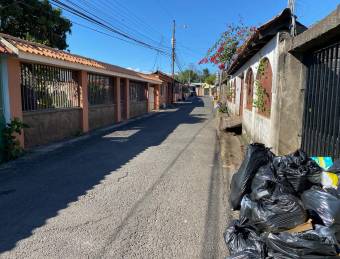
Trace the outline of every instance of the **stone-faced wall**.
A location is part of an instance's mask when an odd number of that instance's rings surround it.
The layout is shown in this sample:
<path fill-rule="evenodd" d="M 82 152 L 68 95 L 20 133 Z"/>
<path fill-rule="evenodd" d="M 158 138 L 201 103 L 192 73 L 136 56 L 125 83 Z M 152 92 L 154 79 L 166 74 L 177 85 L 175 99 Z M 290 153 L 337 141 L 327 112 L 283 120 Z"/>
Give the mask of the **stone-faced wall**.
<path fill-rule="evenodd" d="M 114 116 L 115 109 L 115 105 L 113 104 L 109 104 L 111 105 L 102 105 L 90 106 L 89 109 L 89 126 L 90 130 L 111 125 L 115 123 Z"/>
<path fill-rule="evenodd" d="M 45 111 L 25 112 L 23 114 L 23 122 L 27 124 L 30 127 L 24 130 L 25 142 L 25 148 L 30 148 L 32 147 L 49 143 L 78 135 L 82 132 L 81 122 L 81 118 L 82 110 L 79 108 L 72 108 L 68 109 L 62 109 Z"/>

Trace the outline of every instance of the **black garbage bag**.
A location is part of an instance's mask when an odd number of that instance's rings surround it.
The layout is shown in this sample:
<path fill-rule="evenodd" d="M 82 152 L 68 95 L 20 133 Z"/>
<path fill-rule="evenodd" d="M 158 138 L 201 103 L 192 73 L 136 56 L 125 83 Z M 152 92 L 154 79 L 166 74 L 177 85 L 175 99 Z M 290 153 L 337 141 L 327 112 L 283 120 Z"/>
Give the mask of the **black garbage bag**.
<path fill-rule="evenodd" d="M 301 166 L 299 165 L 304 165 L 310 160 L 306 154 L 306 153 L 301 150 L 298 150 L 293 153 L 283 156 L 276 156 L 273 160 L 273 164 L 276 169 L 280 168 L 284 168 L 289 166 L 292 165 Z"/>
<path fill-rule="evenodd" d="M 318 166 L 316 162 L 309 158 L 307 156 L 303 151 L 299 150 L 293 153 L 286 156 L 275 157 L 273 160 L 273 167 L 274 167 L 278 177 L 283 180 L 286 180 L 292 187 L 296 193 L 296 194 L 300 194 L 304 191 L 308 189 L 314 184 L 321 184 L 321 175 L 322 169 Z"/>
<path fill-rule="evenodd" d="M 272 160 L 273 156 L 272 152 L 262 144 L 255 143 L 248 146 L 245 157 L 237 173 L 233 175 L 230 187 L 231 189 L 229 201 L 232 209 L 236 210 L 240 209 L 240 205 L 242 198 L 246 193 L 250 193 L 251 189 L 251 182 L 255 174 L 260 167 L 268 163 Z"/>
<path fill-rule="evenodd" d="M 228 256 L 224 259 L 258 259 L 263 258 L 260 254 L 253 250 L 247 250 L 240 252 L 233 254 L 235 255 Z"/>
<path fill-rule="evenodd" d="M 310 213 L 310 217 L 328 227 L 330 227 L 336 231 L 340 231 L 340 198 L 335 190 L 325 190 L 314 185 L 311 189 L 304 192 L 301 197 L 303 203 L 306 209 Z"/>
<path fill-rule="evenodd" d="M 269 257 L 276 258 L 303 258 L 307 259 L 320 258 L 328 258 L 327 256 L 331 256 L 330 258 L 337 255 L 337 251 L 338 247 L 337 242 L 335 238 L 334 233 L 330 228 L 323 226 L 319 225 L 315 225 L 315 230 L 310 230 L 305 232 L 297 233 L 292 233 L 284 232 L 276 234 L 272 233 L 267 234 L 265 238 L 264 238 L 268 249 L 268 253 Z"/>
<path fill-rule="evenodd" d="M 251 200 L 255 201 L 271 197 L 272 195 L 276 195 L 284 193 L 287 194 L 291 194 L 295 193 L 294 189 L 291 186 L 285 179 L 281 179 L 277 177 L 273 168 L 272 164 L 268 164 L 261 167 L 255 175 L 252 181 L 251 188 L 251 192 L 250 196 Z"/>
<path fill-rule="evenodd" d="M 240 220 L 236 220 L 232 222 L 225 232 L 224 235 L 225 242 L 228 248 L 230 255 L 234 255 L 238 253 L 243 252 L 247 250 L 248 255 L 251 250 L 253 254 L 261 255 L 256 258 L 264 258 L 265 254 L 265 247 L 263 242 L 258 234 L 255 229 L 251 226 L 247 225 L 247 220 L 243 218 Z"/>
<path fill-rule="evenodd" d="M 300 256 L 297 258 L 302 259 L 339 259 L 340 257 L 338 256 L 329 256 L 321 255 L 323 256 L 317 255 L 306 255 L 304 256 Z M 295 259 L 298 257 L 294 256 L 289 256 L 273 252 L 272 251 L 271 256 L 266 257 L 266 259 Z"/>
<path fill-rule="evenodd" d="M 278 174 L 280 178 L 285 179 L 289 182 L 296 193 L 298 194 L 308 189 L 312 186 L 309 182 L 308 179 L 308 171 L 306 167 L 304 166 L 297 167 L 293 166 L 289 166 L 285 168 L 281 168 L 277 173 Z"/>
<path fill-rule="evenodd" d="M 250 196 L 252 200 L 259 200 L 263 198 L 270 197 L 274 190 L 277 182 L 277 178 L 276 178 L 272 169 L 271 164 L 267 164 L 267 165 L 260 167 L 258 171 L 255 175 L 252 181 L 251 186 L 251 192 Z"/>
<path fill-rule="evenodd" d="M 262 199 L 258 201 L 254 201 L 250 199 L 249 195 L 245 195 L 242 201 L 241 206 L 240 216 L 249 219 L 249 223 L 256 228 L 259 232 L 278 232 L 286 230 L 291 229 L 307 221 L 307 217 L 306 212 L 301 202 L 298 198 L 291 194 L 287 194 L 277 191 L 268 199 Z"/>

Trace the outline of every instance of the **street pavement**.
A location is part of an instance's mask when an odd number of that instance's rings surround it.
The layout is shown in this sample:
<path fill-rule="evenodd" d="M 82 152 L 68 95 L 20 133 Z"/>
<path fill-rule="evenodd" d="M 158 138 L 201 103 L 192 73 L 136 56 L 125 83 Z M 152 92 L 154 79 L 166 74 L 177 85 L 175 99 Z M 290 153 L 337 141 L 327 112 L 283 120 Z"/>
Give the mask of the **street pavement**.
<path fill-rule="evenodd" d="M 226 188 L 223 183 L 217 131 L 210 98 L 196 98 L 180 104 L 171 109 L 160 112 L 153 116 L 89 138 L 82 141 L 66 145 L 56 150 L 37 156 L 28 157 L 0 170 L 0 258 L 182 258 L 223 258 L 226 254 L 226 249 L 223 243 L 223 231 L 226 225 L 227 211 L 224 197 Z"/>

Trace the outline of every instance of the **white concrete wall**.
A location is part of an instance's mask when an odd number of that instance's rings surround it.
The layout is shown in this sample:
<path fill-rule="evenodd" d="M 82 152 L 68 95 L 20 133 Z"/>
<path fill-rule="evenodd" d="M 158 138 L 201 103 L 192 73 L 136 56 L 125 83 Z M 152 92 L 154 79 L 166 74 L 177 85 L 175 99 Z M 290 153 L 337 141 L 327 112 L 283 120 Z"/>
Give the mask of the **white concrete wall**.
<path fill-rule="evenodd" d="M 242 121 L 244 132 L 252 142 L 261 142 L 270 147 L 272 147 L 274 152 L 277 152 L 278 148 L 278 140 L 279 132 L 275 125 L 277 125 L 276 120 L 278 119 L 278 115 L 276 109 L 273 109 L 278 101 L 276 80 L 278 72 L 278 64 L 279 50 L 278 45 L 279 33 L 277 36 L 272 39 L 256 54 L 248 61 L 235 73 L 234 73 L 230 79 L 233 80 L 236 78 L 236 99 L 235 104 L 229 103 L 228 104 L 232 113 L 238 115 L 239 113 L 239 108 L 240 98 L 243 98 L 243 117 Z M 240 96 L 241 90 L 241 77 L 244 76 L 244 81 L 245 81 L 246 74 L 249 68 L 252 68 L 255 82 L 259 63 L 263 58 L 267 58 L 270 62 L 273 74 L 272 83 L 272 97 L 271 112 L 270 119 L 257 113 L 257 109 L 253 107 L 251 111 L 247 110 L 246 107 L 247 100 L 246 99 L 246 84 L 244 82 L 243 97 Z M 253 99 L 254 101 L 256 97 L 256 90 L 254 84 Z"/>

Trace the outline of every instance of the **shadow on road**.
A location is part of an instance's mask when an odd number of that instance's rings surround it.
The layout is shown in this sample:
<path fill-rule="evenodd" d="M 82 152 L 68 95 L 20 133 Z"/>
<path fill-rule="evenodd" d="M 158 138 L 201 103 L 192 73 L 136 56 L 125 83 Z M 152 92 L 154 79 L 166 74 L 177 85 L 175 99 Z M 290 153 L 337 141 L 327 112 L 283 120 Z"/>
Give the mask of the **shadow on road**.
<path fill-rule="evenodd" d="M 11 168 L 0 172 L 0 253 L 10 250 L 15 247 L 16 243 L 21 240 L 30 237 L 35 229 L 44 225 L 48 219 L 56 216 L 59 210 L 66 208 L 70 202 L 77 201 L 79 196 L 84 195 L 108 175 L 122 166 L 148 148 L 160 144 L 181 124 L 191 124 L 200 123 L 207 119 L 200 114 L 196 115 L 191 113 L 195 107 L 204 107 L 202 99 L 194 99 L 192 103 L 182 103 L 177 111 L 161 113 L 151 118 L 135 122 L 99 136 L 94 136 L 89 139 L 62 148 L 35 158 L 24 160 Z"/>

